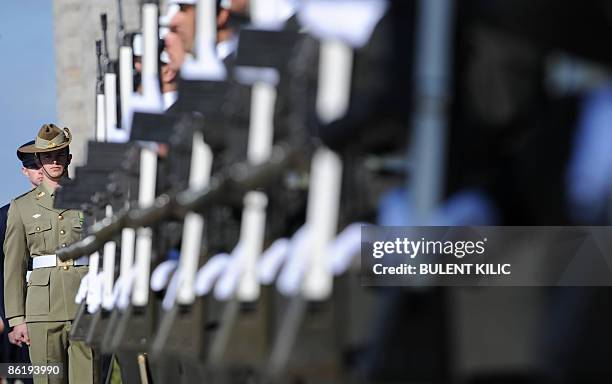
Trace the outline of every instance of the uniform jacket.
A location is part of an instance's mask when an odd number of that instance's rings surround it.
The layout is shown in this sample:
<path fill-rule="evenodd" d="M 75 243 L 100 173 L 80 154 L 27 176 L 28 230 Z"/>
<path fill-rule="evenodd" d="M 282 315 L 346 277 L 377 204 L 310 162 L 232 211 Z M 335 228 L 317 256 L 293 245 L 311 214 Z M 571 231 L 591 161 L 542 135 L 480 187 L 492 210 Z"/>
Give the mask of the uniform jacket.
<path fill-rule="evenodd" d="M 87 272 L 88 267 L 59 266 L 34 269 L 24 291 L 25 279 L 29 257 L 35 258 L 39 256 L 55 254 L 57 249 L 68 245 L 80 239 L 82 228 L 82 216 L 78 210 L 53 209 L 54 192 L 43 183 L 39 187 L 14 199 L 9 207 L 6 233 L 4 243 L 4 291 L 6 315 L 11 326 L 25 322 L 44 322 L 73 320 L 77 307 L 74 301 L 81 279 Z"/>

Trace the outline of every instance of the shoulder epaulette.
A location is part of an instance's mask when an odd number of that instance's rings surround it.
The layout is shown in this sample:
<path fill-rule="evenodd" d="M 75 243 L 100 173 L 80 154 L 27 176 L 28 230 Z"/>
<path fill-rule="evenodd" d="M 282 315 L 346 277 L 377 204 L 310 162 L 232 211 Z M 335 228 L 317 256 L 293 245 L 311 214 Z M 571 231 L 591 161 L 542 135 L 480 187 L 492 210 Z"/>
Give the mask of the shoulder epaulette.
<path fill-rule="evenodd" d="M 13 200 L 17 200 L 23 197 L 32 191 L 27 191 L 22 194 L 14 198 Z"/>

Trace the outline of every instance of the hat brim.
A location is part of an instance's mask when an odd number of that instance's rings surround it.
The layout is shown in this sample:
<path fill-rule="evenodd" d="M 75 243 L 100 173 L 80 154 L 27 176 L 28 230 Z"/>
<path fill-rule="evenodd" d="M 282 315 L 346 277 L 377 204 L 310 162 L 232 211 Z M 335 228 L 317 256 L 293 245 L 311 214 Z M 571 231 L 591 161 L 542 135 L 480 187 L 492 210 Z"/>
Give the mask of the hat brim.
<path fill-rule="evenodd" d="M 39 169 L 40 167 L 39 163 L 35 161 L 25 161 L 27 162 L 22 162 L 22 166 L 29 169 Z"/>
<path fill-rule="evenodd" d="M 23 147 L 19 148 L 18 151 L 22 153 L 30 153 L 28 154 L 43 153 L 57 151 L 68 147 L 71 142 L 71 136 L 68 141 L 60 145 L 54 147 L 48 148 L 41 148 L 37 147 L 33 144 Z"/>

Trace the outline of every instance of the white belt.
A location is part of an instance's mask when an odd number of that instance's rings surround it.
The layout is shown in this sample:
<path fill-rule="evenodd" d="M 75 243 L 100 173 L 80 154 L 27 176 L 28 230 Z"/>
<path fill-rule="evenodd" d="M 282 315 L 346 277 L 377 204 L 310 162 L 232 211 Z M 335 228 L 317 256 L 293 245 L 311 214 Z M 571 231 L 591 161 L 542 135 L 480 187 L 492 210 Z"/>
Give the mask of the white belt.
<path fill-rule="evenodd" d="M 32 261 L 32 269 L 36 269 L 43 268 L 59 266 L 71 266 L 69 265 L 78 266 L 84 266 L 89 265 L 89 256 L 83 256 L 79 258 L 74 260 L 70 260 L 63 262 L 57 258 L 55 254 L 50 255 L 43 255 L 34 257 Z"/>
<path fill-rule="evenodd" d="M 70 260 L 63 262 L 57 259 L 56 255 L 41 255 L 33 258 L 32 263 L 32 269 L 36 269 L 43 268 L 59 266 L 84 266 L 89 265 L 89 256 L 83 256 L 75 260 Z M 26 282 L 29 282 L 30 276 L 32 271 L 26 271 Z"/>

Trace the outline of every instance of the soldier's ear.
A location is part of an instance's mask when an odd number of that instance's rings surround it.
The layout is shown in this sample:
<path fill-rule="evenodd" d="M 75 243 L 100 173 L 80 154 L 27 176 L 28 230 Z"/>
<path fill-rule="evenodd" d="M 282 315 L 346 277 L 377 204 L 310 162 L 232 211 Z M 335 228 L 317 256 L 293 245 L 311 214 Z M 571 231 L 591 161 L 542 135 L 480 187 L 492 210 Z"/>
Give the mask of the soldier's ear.
<path fill-rule="evenodd" d="M 170 65 L 166 64 L 162 65 L 161 70 L 162 81 L 165 85 L 166 84 L 173 82 L 176 78 L 177 72 L 171 68 L 170 69 Z"/>
<path fill-rule="evenodd" d="M 66 166 L 67 166 L 71 163 L 72 157 L 72 155 L 70 154 L 68 154 Z"/>
<path fill-rule="evenodd" d="M 22 174 L 27 177 L 28 177 L 27 168 L 23 166 L 22 165 L 21 170 Z"/>
<path fill-rule="evenodd" d="M 227 24 L 229 19 L 230 13 L 230 11 L 226 9 L 223 8 L 219 10 L 217 17 L 217 28 L 222 29 L 220 28 L 224 28 Z"/>

